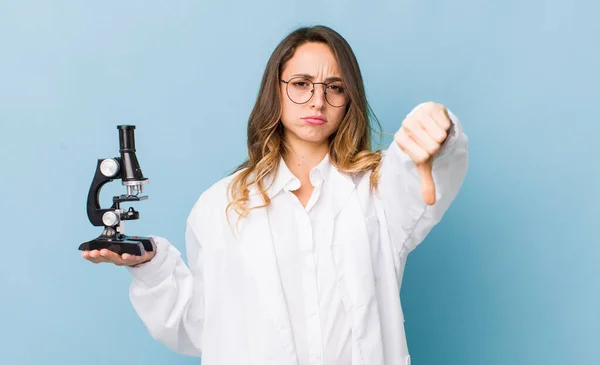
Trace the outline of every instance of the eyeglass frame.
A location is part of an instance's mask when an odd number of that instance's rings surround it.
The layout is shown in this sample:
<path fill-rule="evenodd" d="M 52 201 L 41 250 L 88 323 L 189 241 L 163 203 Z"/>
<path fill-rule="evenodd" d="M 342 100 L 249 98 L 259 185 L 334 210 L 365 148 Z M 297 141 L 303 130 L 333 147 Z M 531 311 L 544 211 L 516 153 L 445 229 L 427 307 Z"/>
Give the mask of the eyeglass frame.
<path fill-rule="evenodd" d="M 324 97 L 328 104 L 335 108 L 340 108 L 345 106 L 349 103 L 350 99 L 348 98 L 342 105 L 336 106 L 332 104 L 329 101 L 327 97 L 327 89 L 328 85 L 335 82 L 339 82 L 339 80 L 328 82 L 330 83 L 320 82 L 315 82 L 305 77 L 300 76 L 296 76 L 291 78 L 287 81 L 280 79 L 280 81 L 286 84 L 286 94 L 291 101 L 296 104 L 300 105 L 308 103 L 313 97 L 315 88 L 314 85 L 318 85 L 321 84 L 325 85 L 324 92 Z M 294 79 L 304 79 L 312 83 L 313 86 L 311 91 L 311 95 L 309 99 L 303 103 L 299 103 L 295 101 L 290 97 L 288 88 L 289 82 Z"/>

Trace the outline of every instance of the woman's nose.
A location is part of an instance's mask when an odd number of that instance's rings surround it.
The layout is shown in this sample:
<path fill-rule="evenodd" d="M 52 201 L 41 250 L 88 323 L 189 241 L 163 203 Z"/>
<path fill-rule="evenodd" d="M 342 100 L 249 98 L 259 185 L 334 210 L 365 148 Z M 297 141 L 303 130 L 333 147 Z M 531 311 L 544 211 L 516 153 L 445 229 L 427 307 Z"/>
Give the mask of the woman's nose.
<path fill-rule="evenodd" d="M 324 105 L 326 101 L 325 100 L 326 97 L 325 92 L 325 85 L 314 85 L 313 87 L 312 104 L 316 107 L 320 108 Z"/>

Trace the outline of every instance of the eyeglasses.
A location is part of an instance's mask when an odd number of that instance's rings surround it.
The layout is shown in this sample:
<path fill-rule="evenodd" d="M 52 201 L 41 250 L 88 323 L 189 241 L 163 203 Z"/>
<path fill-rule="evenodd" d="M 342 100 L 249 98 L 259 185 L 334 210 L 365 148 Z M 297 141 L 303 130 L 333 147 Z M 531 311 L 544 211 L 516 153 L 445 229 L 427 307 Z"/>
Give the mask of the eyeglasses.
<path fill-rule="evenodd" d="M 304 77 L 295 77 L 287 81 L 283 80 L 280 81 L 286 84 L 286 93 L 291 101 L 297 104 L 305 104 L 311 99 L 314 94 L 315 85 L 321 84 L 325 85 L 325 90 L 324 92 L 326 101 L 333 107 L 343 107 L 348 101 L 348 96 L 341 81 L 334 81 L 329 83 L 319 82 L 312 82 L 311 80 Z"/>

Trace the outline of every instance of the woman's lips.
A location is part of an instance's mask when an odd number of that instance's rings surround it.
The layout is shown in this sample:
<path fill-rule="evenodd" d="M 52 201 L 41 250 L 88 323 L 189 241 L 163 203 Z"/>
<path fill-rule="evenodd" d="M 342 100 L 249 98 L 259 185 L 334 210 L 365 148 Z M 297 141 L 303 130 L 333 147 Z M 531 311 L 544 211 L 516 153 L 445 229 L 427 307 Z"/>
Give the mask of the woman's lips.
<path fill-rule="evenodd" d="M 314 125 L 320 125 L 325 124 L 325 120 L 321 117 L 307 117 L 305 118 L 301 118 L 304 120 L 309 124 Z"/>

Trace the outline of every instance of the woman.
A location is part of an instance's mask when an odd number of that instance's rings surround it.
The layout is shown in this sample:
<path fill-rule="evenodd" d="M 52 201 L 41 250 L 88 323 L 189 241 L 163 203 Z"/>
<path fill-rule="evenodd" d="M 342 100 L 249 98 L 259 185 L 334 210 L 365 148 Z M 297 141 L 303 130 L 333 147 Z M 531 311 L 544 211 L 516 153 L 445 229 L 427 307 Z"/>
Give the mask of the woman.
<path fill-rule="evenodd" d="M 181 354 L 201 356 L 203 365 L 262 364 L 406 364 L 410 363 L 399 293 L 407 255 L 418 245 L 441 218 L 457 194 L 467 171 L 467 139 L 457 118 L 442 105 L 430 102 L 419 105 L 404 119 L 388 150 L 371 152 L 369 112 L 360 70 L 351 48 L 341 36 L 330 28 L 318 26 L 295 30 L 278 45 L 268 63 L 248 126 L 248 160 L 229 176 L 215 183 L 200 195 L 187 220 L 186 243 L 188 266 L 182 259 L 178 250 L 162 237 L 153 237 L 157 249 L 138 258 L 108 251 L 83 253 L 83 257 L 93 262 L 109 262 L 127 267 L 133 278 L 129 297 L 152 337 Z"/>

